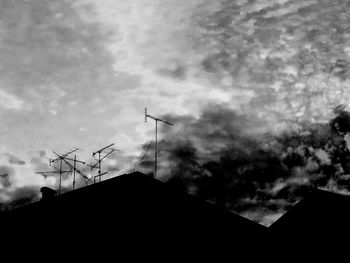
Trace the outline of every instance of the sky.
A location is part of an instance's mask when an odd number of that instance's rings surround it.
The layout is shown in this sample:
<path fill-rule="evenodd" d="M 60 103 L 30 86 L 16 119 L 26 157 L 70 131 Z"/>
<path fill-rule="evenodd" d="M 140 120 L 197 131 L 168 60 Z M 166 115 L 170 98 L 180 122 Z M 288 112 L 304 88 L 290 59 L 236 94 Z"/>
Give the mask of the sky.
<path fill-rule="evenodd" d="M 135 163 L 144 152 L 148 142 L 154 138 L 152 122 L 144 123 L 144 108 L 148 107 L 150 114 L 168 119 L 175 123 L 174 127 L 161 126 L 160 137 L 178 145 L 189 139 L 199 154 L 198 161 L 218 160 L 217 154 L 233 141 L 235 145 L 242 143 L 242 138 L 227 141 L 232 133 L 260 140 L 259 145 L 267 138 L 273 137 L 273 143 L 285 133 L 302 133 L 306 126 L 323 125 L 335 117 L 334 108 L 340 105 L 349 106 L 350 34 L 350 3 L 344 0 L 145 0 L 74 0 L 1 0 L 0 5 L 0 204 L 35 196 L 41 186 L 57 187 L 57 176 L 43 176 L 34 172 L 50 170 L 48 159 L 54 157 L 52 150 L 63 152 L 79 147 L 78 158 L 90 162 L 92 152 L 113 142 L 118 150 L 105 162 L 110 176 L 115 176 L 135 168 Z M 265 214 L 256 210 L 240 210 L 242 214 L 266 224 L 280 216 L 284 209 L 276 209 Z M 160 178 L 168 179 L 173 176 L 167 167 L 174 162 L 172 147 L 165 145 L 160 165 Z M 291 182 L 310 180 L 294 176 L 286 178 L 274 178 L 269 189 L 278 192 Z M 221 140 L 207 134 L 214 129 L 226 131 Z M 328 153 L 314 147 L 321 162 L 327 163 Z M 69 177 L 63 184 L 68 188 L 71 183 Z M 275 150 L 281 158 L 283 150 Z M 335 186 L 327 181 L 326 187 Z M 248 149 L 254 152 L 255 146 Z M 192 191 L 189 185 L 187 191 Z"/>

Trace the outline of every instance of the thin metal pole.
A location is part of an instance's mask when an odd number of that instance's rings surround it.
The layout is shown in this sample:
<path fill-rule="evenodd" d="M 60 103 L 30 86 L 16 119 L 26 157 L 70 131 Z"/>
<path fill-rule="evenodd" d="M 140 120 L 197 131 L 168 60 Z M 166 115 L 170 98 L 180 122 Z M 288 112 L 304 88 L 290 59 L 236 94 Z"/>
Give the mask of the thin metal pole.
<path fill-rule="evenodd" d="M 99 154 L 99 169 L 98 173 L 100 178 L 99 177 L 99 181 L 101 181 L 101 152 L 97 153 Z"/>
<path fill-rule="evenodd" d="M 157 165 L 158 151 L 158 147 L 157 142 L 158 144 L 157 135 L 157 128 L 158 130 L 157 126 L 158 122 L 156 119 L 155 124 L 155 160 L 154 175 L 155 180 L 157 176 Z"/>
<path fill-rule="evenodd" d="M 157 167 L 158 149 L 158 142 L 157 133 L 158 125 L 158 121 L 162 122 L 168 125 L 174 125 L 171 123 L 166 121 L 155 117 L 148 114 L 147 113 L 147 108 L 145 108 L 145 122 L 147 122 L 147 118 L 150 118 L 154 120 L 155 122 L 155 150 L 154 173 L 154 177 L 156 180 L 157 174 Z"/>
<path fill-rule="evenodd" d="M 61 192 L 61 188 L 62 174 L 62 157 L 60 160 L 60 173 L 59 188 L 59 195 Z"/>
<path fill-rule="evenodd" d="M 73 191 L 75 189 L 75 185 L 76 181 L 75 182 L 76 170 L 76 156 L 75 154 L 74 161 L 73 176 Z"/>

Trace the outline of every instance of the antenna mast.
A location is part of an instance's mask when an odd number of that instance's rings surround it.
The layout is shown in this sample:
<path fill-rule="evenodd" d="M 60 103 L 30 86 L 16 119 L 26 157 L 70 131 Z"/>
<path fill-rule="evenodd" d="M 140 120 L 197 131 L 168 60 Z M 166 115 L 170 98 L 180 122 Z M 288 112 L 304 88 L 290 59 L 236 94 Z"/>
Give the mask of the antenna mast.
<path fill-rule="evenodd" d="M 158 122 L 161 122 L 171 126 L 175 124 L 173 124 L 164 120 L 160 119 L 148 114 L 147 109 L 146 107 L 144 111 L 145 122 L 147 122 L 147 118 L 150 118 L 154 120 L 155 122 L 155 155 L 154 172 L 154 178 L 156 178 L 157 174 L 157 168 L 158 150 Z"/>
<path fill-rule="evenodd" d="M 82 164 L 86 164 L 85 162 L 78 160 L 77 159 L 75 154 L 74 159 L 73 159 L 65 157 L 64 156 L 63 160 L 73 171 L 73 191 L 75 188 L 76 180 L 76 173 L 78 173 L 84 178 L 87 180 L 89 180 L 89 178 L 84 174 L 76 168 L 76 164 L 78 163 Z M 72 161 L 73 161 L 73 165 L 68 162 L 67 160 Z"/>
<path fill-rule="evenodd" d="M 80 149 L 76 149 L 74 150 L 62 155 L 58 154 L 54 151 L 53 152 L 57 157 L 56 159 L 50 160 L 50 165 L 55 162 L 59 161 L 60 162 L 60 166 L 59 173 L 60 174 L 59 187 L 58 193 L 60 194 L 61 193 L 62 177 L 62 168 L 63 162 L 71 168 L 70 172 L 73 171 L 73 190 L 75 189 L 76 179 L 76 173 L 77 173 L 83 177 L 84 179 L 89 180 L 88 176 L 87 176 L 77 169 L 77 163 L 84 164 L 86 163 L 77 159 L 75 154 L 74 159 L 67 157 L 71 154 L 79 150 Z M 70 162 L 68 161 L 72 161 L 73 162 L 73 166 Z"/>
<path fill-rule="evenodd" d="M 91 166 L 91 171 L 94 169 L 98 169 L 98 175 L 94 176 L 94 183 L 96 182 L 96 178 L 99 178 L 99 182 L 101 182 L 101 177 L 109 172 L 103 172 L 103 174 L 101 170 L 102 168 L 102 162 L 104 159 L 115 151 L 115 149 L 110 149 L 110 151 L 102 157 L 101 158 L 101 153 L 103 153 L 103 151 L 108 149 L 115 145 L 115 143 L 113 143 L 100 149 L 94 152 L 93 152 L 92 156 L 94 157 L 97 155 L 98 155 L 98 159 L 96 163 L 92 165 Z"/>

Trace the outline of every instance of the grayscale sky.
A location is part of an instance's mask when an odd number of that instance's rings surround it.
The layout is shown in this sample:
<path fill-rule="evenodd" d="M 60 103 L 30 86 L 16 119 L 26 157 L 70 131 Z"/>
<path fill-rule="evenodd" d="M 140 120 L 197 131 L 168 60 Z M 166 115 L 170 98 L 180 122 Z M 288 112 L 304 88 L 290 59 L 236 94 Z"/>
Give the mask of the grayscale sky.
<path fill-rule="evenodd" d="M 148 106 L 150 114 L 197 118 L 211 105 L 220 105 L 241 114 L 253 114 L 262 121 L 255 130 L 245 130 L 249 134 L 269 133 L 275 136 L 286 130 L 297 130 L 300 122 L 327 122 L 332 115 L 332 109 L 339 104 L 349 105 L 350 93 L 349 65 L 350 57 L 350 3 L 345 0 L 126 0 L 0 0 L 0 172 L 12 175 L 0 183 L 0 201 L 7 201 L 13 198 L 16 189 L 27 186 L 39 187 L 45 185 L 55 187 L 58 178 L 51 176 L 46 177 L 33 173 L 39 170 L 48 170 L 47 161 L 52 155 L 52 149 L 61 152 L 77 147 L 82 149 L 78 157 L 87 161 L 92 151 L 115 141 L 119 151 L 109 163 L 120 173 L 132 167 L 136 158 L 142 153 L 141 145 L 153 138 L 153 124 L 143 122 L 143 109 Z"/>

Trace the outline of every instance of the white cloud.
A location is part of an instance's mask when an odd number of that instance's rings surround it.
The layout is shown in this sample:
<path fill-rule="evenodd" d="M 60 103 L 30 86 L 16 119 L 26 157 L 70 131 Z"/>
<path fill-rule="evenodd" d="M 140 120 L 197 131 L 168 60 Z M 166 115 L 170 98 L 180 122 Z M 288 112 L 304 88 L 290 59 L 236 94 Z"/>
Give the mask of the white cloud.
<path fill-rule="evenodd" d="M 57 110 L 54 110 L 53 109 L 49 110 L 50 113 L 55 116 L 56 114 L 57 116 Z"/>
<path fill-rule="evenodd" d="M 265 17 L 279 17 L 287 14 L 294 13 L 300 9 L 304 7 L 311 6 L 309 5 L 317 4 L 318 1 L 316 0 L 312 1 L 305 1 L 297 3 L 294 3 L 290 5 L 283 8 L 280 8 L 276 10 L 271 11 L 266 14 L 265 13 Z M 284 2 L 288 2 L 290 0 L 288 0 Z"/>
<path fill-rule="evenodd" d="M 247 13 L 251 13 L 258 12 L 265 9 L 280 5 L 284 5 L 286 3 L 290 1 L 291 0 L 257 0 L 259 1 L 255 1 L 250 4 L 243 5 L 242 11 Z"/>
<path fill-rule="evenodd" d="M 0 90 L 0 106 L 6 109 L 16 110 L 20 110 L 24 108 L 23 107 L 24 101 L 17 98 L 16 96 L 9 93 L 3 90 Z"/>

